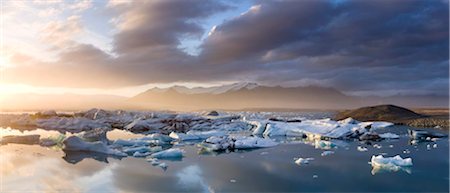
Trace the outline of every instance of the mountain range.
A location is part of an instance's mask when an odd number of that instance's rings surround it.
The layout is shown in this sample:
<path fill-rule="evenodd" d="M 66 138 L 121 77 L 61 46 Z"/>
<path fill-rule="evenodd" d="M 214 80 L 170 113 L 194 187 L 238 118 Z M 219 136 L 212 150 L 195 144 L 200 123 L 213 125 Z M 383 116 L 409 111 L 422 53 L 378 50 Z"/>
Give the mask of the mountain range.
<path fill-rule="evenodd" d="M 167 88 L 152 88 L 133 97 L 124 97 L 112 95 L 93 95 L 59 94 L 56 95 L 27 93 L 7 96 L 1 98 L 0 110 L 24 110 L 57 109 L 74 110 L 91 108 L 124 109 L 129 109 L 184 110 L 207 110 L 211 109 L 222 110 L 288 110 L 311 109 L 325 110 L 340 109 L 347 109 L 370 105 L 391 104 L 413 108 L 423 108 L 448 107 L 449 100 L 448 96 L 426 95 L 396 95 L 387 97 L 375 96 L 354 96 L 346 94 L 336 89 L 316 86 L 294 87 L 268 86 L 253 83 L 243 82 L 212 87 L 198 87 L 190 88 L 182 86 L 175 86 Z"/>
<path fill-rule="evenodd" d="M 179 109 L 187 110 L 206 109 L 222 109 L 231 110 L 254 109 L 343 109 L 352 108 L 369 105 L 374 105 L 391 103 L 408 107 L 448 107 L 448 96 L 422 95 L 396 95 L 387 97 L 373 96 L 355 96 L 347 95 L 333 88 L 321 87 L 316 86 L 296 87 L 266 86 L 245 82 L 213 87 L 203 87 L 189 88 L 181 86 L 176 86 L 162 89 L 158 88 L 150 89 L 129 99 L 132 103 L 139 103 L 154 108 Z"/>

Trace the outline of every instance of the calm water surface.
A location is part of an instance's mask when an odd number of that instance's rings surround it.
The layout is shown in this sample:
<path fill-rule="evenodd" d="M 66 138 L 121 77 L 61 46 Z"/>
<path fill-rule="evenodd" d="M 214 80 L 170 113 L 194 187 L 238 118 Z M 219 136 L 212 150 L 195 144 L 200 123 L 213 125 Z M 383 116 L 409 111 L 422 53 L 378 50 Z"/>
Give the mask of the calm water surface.
<path fill-rule="evenodd" d="M 400 139 L 377 142 L 382 148 L 376 148 L 371 144 L 363 144 L 357 141 L 336 141 L 340 146 L 331 150 L 336 153 L 326 156 L 321 156 L 323 149 L 317 148 L 307 142 L 286 138 L 276 139 L 283 141 L 291 141 L 287 144 L 281 144 L 276 147 L 218 154 L 199 154 L 198 149 L 195 145 L 179 144 L 186 152 L 183 160 L 163 160 L 168 166 L 167 170 L 152 165 L 144 159 L 131 157 L 119 159 L 99 154 L 85 153 L 66 153 L 57 148 L 46 148 L 35 145 L 25 145 L 11 144 L 0 146 L 1 154 L 1 192 L 90 192 L 94 193 L 125 192 L 350 192 L 449 192 L 449 143 L 447 138 L 432 142 L 427 142 L 411 145 L 406 134 L 407 127 L 396 126 L 379 132 L 389 131 L 403 135 Z M 412 158 L 414 164 L 411 168 L 395 172 L 383 171 L 373 171 L 369 162 L 372 155 L 382 154 L 389 156 L 399 155 Z M 40 130 L 30 131 L 23 133 L 10 129 L 2 129 L 2 134 L 29 134 L 38 133 L 51 136 L 56 133 Z M 107 134 L 110 139 L 137 137 L 136 135 L 120 131 L 115 131 Z M 307 165 L 298 166 L 294 162 L 295 157 L 309 157 L 316 158 Z M 368 152 L 357 151 L 357 146 L 368 147 Z M 411 153 L 402 153 L 407 149 Z M 437 148 L 431 147 L 437 143 Z"/>

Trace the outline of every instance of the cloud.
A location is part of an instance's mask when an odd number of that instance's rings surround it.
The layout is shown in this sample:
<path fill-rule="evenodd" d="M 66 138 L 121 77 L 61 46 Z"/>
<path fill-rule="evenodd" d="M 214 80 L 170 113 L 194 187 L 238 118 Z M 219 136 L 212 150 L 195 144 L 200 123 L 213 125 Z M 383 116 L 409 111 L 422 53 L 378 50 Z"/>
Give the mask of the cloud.
<path fill-rule="evenodd" d="M 339 3 L 324 1 L 258 1 L 245 12 L 238 16 L 225 19 L 223 23 L 218 23 L 211 29 L 205 29 L 201 21 L 214 15 L 233 8 L 220 1 L 129 1 L 122 3 L 109 2 L 103 9 L 114 16 L 112 20 L 116 28 L 113 37 L 112 55 L 105 53 L 100 49 L 88 44 L 79 44 L 62 52 L 57 62 L 39 62 L 23 64 L 19 61 L 15 67 L 8 70 L 6 81 L 49 86 L 92 87 L 101 88 L 140 85 L 150 83 L 187 82 L 242 81 L 255 81 L 270 84 L 318 84 L 335 87 L 350 92 L 364 91 L 392 90 L 419 91 L 441 94 L 448 94 L 448 33 L 448 1 L 343 1 Z M 201 50 L 198 56 L 189 55 L 179 48 L 182 40 L 187 37 L 204 38 L 200 46 Z M 58 40 L 72 35 L 63 33 L 77 32 L 68 26 L 76 27 L 67 23 L 53 26 L 54 31 L 62 33 L 47 41 Z M 53 74 L 44 80 L 34 74 L 47 73 Z"/>
<path fill-rule="evenodd" d="M 73 15 L 69 17 L 64 21 L 54 21 L 47 24 L 42 31 L 42 38 L 45 43 L 50 43 L 58 49 L 65 49 L 76 43 L 73 40 L 75 37 L 83 32 L 83 27 L 81 24 L 81 20 L 80 16 Z"/>

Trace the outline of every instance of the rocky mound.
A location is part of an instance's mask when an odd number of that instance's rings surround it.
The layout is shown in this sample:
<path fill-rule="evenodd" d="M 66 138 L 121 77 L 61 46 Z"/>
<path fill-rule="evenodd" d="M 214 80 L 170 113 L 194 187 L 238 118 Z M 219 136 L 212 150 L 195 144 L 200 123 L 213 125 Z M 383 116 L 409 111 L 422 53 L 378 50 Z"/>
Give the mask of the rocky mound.
<path fill-rule="evenodd" d="M 364 107 L 353 110 L 351 110 L 340 112 L 335 116 L 335 120 L 341 120 L 350 117 L 360 121 L 387 121 L 397 123 L 407 120 L 417 119 L 427 117 L 424 115 L 422 115 L 408 109 L 401 107 L 393 105 L 377 105 L 379 106 Z"/>

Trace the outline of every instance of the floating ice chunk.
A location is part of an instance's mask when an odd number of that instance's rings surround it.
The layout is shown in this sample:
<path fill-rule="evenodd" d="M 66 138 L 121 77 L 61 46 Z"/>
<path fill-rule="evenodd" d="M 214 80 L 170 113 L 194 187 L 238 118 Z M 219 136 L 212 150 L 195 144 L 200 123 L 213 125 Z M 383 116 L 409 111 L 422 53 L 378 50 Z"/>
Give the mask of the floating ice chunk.
<path fill-rule="evenodd" d="M 145 153 L 150 151 L 149 147 L 145 146 L 140 146 L 136 147 L 124 148 L 122 151 L 129 154 L 129 153 L 133 154 L 137 152 L 141 153 Z"/>
<path fill-rule="evenodd" d="M 358 151 L 363 152 L 367 151 L 369 150 L 365 147 L 359 146 L 357 148 Z"/>
<path fill-rule="evenodd" d="M 142 152 L 144 153 L 137 151 L 133 153 L 133 157 L 146 157 L 150 155 L 152 153 L 148 152 Z"/>
<path fill-rule="evenodd" d="M 205 142 L 199 145 L 205 150 L 208 151 L 215 151 L 231 149 L 242 149 L 263 148 L 270 147 L 278 145 L 278 143 L 270 139 L 261 138 L 257 137 L 239 136 L 223 136 L 217 137 L 216 135 L 205 140 Z"/>
<path fill-rule="evenodd" d="M 404 167 L 409 167 L 413 165 L 412 160 L 411 158 L 407 158 L 403 159 L 400 155 L 397 155 L 393 157 L 384 157 L 381 155 L 377 155 L 379 156 L 372 156 L 371 160 L 371 164 L 373 168 L 372 173 L 372 174 L 376 173 L 380 170 L 393 171 L 395 172 L 398 171 Z"/>
<path fill-rule="evenodd" d="M 247 121 L 248 124 L 254 125 L 254 128 L 252 134 L 255 135 L 262 135 L 264 132 L 266 128 L 267 124 L 267 122 L 265 121 Z"/>
<path fill-rule="evenodd" d="M 212 130 L 210 131 L 188 131 L 186 134 L 182 133 L 176 133 L 174 132 L 170 133 L 169 137 L 182 141 L 189 140 L 197 140 L 206 139 L 213 136 L 222 136 L 226 135 L 226 132 L 222 131 Z"/>
<path fill-rule="evenodd" d="M 257 137 L 253 137 L 239 136 L 240 137 L 235 137 L 234 148 L 239 149 L 259 148 L 263 148 L 275 146 L 279 143 L 277 143 L 270 139 L 261 138 Z"/>
<path fill-rule="evenodd" d="M 113 155 L 122 156 L 127 156 L 126 154 L 117 150 L 108 147 L 105 143 L 101 142 L 86 142 L 84 141 L 80 138 L 76 136 L 70 136 L 63 141 L 64 147 L 63 149 L 73 151 L 89 151 L 96 152 Z"/>
<path fill-rule="evenodd" d="M 406 149 L 403 151 L 403 153 L 408 154 L 410 153 L 410 150 Z"/>
<path fill-rule="evenodd" d="M 183 150 L 182 150 L 178 148 L 171 148 L 173 149 L 169 149 L 155 153 L 152 154 L 151 157 L 160 159 L 169 158 L 179 158 L 183 157 Z"/>
<path fill-rule="evenodd" d="M 290 122 L 268 121 L 266 128 L 263 133 L 263 135 L 268 136 L 286 136 L 295 135 L 293 136 L 309 135 L 311 134 L 331 138 L 341 138 L 349 136 L 353 134 L 359 134 L 367 132 L 366 128 L 380 128 L 390 126 L 392 125 L 392 123 L 384 122 L 358 122 L 351 119 L 347 119 L 340 121 L 334 121 L 330 119 L 320 119 L 316 120 L 304 120 L 300 122 Z"/>
<path fill-rule="evenodd" d="M 36 120 L 36 125 L 41 128 L 49 130 L 56 130 L 74 132 L 78 133 L 78 132 L 91 130 L 97 128 L 108 129 L 112 128 L 110 124 L 106 123 L 96 120 L 89 119 L 81 117 L 72 118 L 60 117 L 51 117 L 53 118 L 44 119 L 40 119 Z"/>
<path fill-rule="evenodd" d="M 147 146 L 151 144 L 151 143 L 152 142 L 143 140 L 137 139 L 132 139 L 128 140 L 118 139 L 113 142 L 113 145 L 120 146 Z"/>
<path fill-rule="evenodd" d="M 375 140 L 375 141 L 380 139 L 381 138 L 377 133 L 373 132 L 367 132 L 363 134 L 359 137 L 359 140 Z"/>
<path fill-rule="evenodd" d="M 320 140 L 315 140 L 315 141 L 314 145 L 316 149 L 326 149 L 326 150 L 335 148 L 338 147 L 334 143 L 330 141 Z"/>
<path fill-rule="evenodd" d="M 399 135 L 391 133 L 382 133 L 384 134 L 380 134 L 378 135 L 382 138 L 389 139 L 398 139 L 399 137 Z"/>
<path fill-rule="evenodd" d="M 302 165 L 309 164 L 309 162 L 314 160 L 314 158 L 294 158 L 295 160 L 294 162 L 298 165 Z"/>
<path fill-rule="evenodd" d="M 432 144 L 434 145 L 431 147 L 436 148 L 439 146 L 437 144 Z"/>
<path fill-rule="evenodd" d="M 156 166 L 161 167 L 164 171 L 168 168 L 167 164 L 163 162 L 162 164 L 157 158 L 149 157 L 151 158 L 147 158 L 147 161 L 151 163 L 152 166 Z"/>
<path fill-rule="evenodd" d="M 387 122 L 377 121 L 379 122 L 361 122 L 360 124 L 361 126 L 365 126 L 365 127 L 370 125 L 371 130 L 372 129 L 376 129 L 389 127 L 394 125 L 393 123 Z"/>
<path fill-rule="evenodd" d="M 431 132 L 422 130 L 408 130 L 408 132 L 409 136 L 413 139 L 418 139 L 422 140 L 424 139 L 431 140 L 431 138 L 439 138 L 446 137 L 447 135 L 435 132 Z"/>
<path fill-rule="evenodd" d="M 333 152 L 335 151 L 325 151 L 321 153 L 321 156 L 327 156 L 335 153 Z"/>
<path fill-rule="evenodd" d="M 125 129 L 134 132 L 144 132 L 154 130 L 159 130 L 168 125 L 166 124 L 161 122 L 161 119 L 156 118 L 154 119 L 148 119 L 144 120 L 138 119 L 129 124 L 130 125 L 125 126 Z"/>
<path fill-rule="evenodd" d="M 382 146 L 378 144 L 374 144 L 373 147 L 379 149 L 383 148 L 382 147 Z"/>

